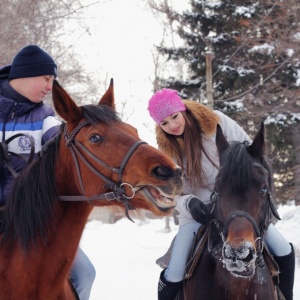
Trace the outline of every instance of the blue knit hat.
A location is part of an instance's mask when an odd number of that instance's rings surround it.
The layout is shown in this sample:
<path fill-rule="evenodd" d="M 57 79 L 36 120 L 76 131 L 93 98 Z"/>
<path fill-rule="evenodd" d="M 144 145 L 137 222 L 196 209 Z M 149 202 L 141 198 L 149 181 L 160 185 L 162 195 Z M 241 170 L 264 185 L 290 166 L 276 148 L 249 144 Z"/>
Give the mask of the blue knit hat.
<path fill-rule="evenodd" d="M 28 45 L 19 51 L 15 57 L 12 63 L 8 78 L 9 79 L 23 78 L 30 77 L 34 77 L 46 75 L 53 75 L 55 78 L 57 75 L 57 67 L 54 61 L 50 55 L 42 49 L 35 45 Z"/>

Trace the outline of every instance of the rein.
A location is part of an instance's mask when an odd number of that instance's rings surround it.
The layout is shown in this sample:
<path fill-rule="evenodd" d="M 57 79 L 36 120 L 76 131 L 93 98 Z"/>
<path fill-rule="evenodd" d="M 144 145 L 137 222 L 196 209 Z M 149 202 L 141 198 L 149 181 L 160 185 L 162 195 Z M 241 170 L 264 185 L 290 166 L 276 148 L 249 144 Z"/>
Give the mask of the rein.
<path fill-rule="evenodd" d="M 34 157 L 35 148 L 35 144 L 34 139 L 30 136 L 25 134 L 19 133 L 20 134 L 16 134 L 5 140 L 0 143 L 0 158 L 5 164 L 9 170 L 12 174 L 14 178 L 16 178 L 20 175 L 13 168 L 10 162 L 10 157 L 8 156 L 12 155 L 17 157 L 23 160 L 27 161 L 27 166 L 31 163 Z M 23 136 L 29 139 L 30 143 L 30 152 L 29 157 L 16 153 L 9 151 L 8 150 L 8 144 L 15 139 L 22 136 Z"/>
<path fill-rule="evenodd" d="M 87 121 L 85 121 L 77 126 L 70 134 L 67 131 L 65 126 L 64 131 L 64 135 L 66 146 L 70 149 L 76 169 L 77 176 L 80 184 L 82 195 L 78 196 L 59 196 L 59 200 L 64 201 L 86 201 L 103 200 L 110 201 L 115 200 L 123 204 L 125 208 L 125 214 L 129 220 L 134 221 L 129 216 L 128 210 L 134 210 L 134 207 L 128 202 L 135 196 L 135 192 L 141 188 L 139 187 L 133 187 L 131 184 L 122 182 L 122 175 L 128 161 L 139 146 L 147 143 L 140 140 L 134 143 L 129 149 L 122 161 L 119 168 L 112 167 L 97 157 L 84 146 L 82 144 L 75 140 L 77 133 L 84 127 L 91 124 Z M 83 161 L 88 168 L 97 176 L 104 180 L 107 184 L 103 187 L 113 190 L 110 192 L 103 193 L 88 197 L 87 197 L 85 192 L 80 170 L 79 162 L 79 158 Z M 118 174 L 118 182 L 113 181 L 101 173 L 92 166 L 84 156 L 82 152 L 86 154 L 97 163 Z M 126 186 L 130 188 L 133 195 L 127 196 L 124 190 Z"/>

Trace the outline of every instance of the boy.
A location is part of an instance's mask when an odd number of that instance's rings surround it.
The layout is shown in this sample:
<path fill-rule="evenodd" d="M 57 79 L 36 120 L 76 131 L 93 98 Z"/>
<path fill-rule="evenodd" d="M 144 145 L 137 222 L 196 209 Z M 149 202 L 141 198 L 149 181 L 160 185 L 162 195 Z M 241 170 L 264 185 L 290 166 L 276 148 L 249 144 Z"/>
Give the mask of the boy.
<path fill-rule="evenodd" d="M 14 180 L 14 172 L 18 173 L 27 166 L 27 161 L 22 159 L 19 155 L 21 155 L 29 157 L 31 150 L 31 142 L 34 141 L 34 147 L 35 153 L 41 150 L 42 146 L 59 131 L 60 121 L 56 119 L 54 110 L 48 105 L 43 103 L 43 99 L 51 92 L 54 79 L 57 75 L 57 67 L 54 61 L 50 55 L 42 49 L 35 45 L 28 45 L 19 51 L 11 64 L 0 69 L 0 136 L 1 142 L 19 133 L 26 134 L 17 137 L 11 140 L 8 145 L 8 150 L 18 155 L 9 155 L 9 161 L 6 165 L 0 157 L 0 206 L 5 205 Z M 73 284 L 79 296 L 80 300 L 88 300 L 95 276 L 95 270 L 91 262 L 82 250 L 79 248 L 73 264 L 70 276 Z"/>

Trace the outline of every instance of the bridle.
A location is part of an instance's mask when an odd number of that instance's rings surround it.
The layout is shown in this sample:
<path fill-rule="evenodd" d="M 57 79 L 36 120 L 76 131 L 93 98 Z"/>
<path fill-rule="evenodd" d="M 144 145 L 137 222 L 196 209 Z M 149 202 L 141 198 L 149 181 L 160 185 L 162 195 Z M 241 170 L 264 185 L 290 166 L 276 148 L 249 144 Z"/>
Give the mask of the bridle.
<path fill-rule="evenodd" d="M 267 204 L 264 211 L 262 221 L 259 225 L 252 216 L 248 213 L 244 211 L 237 210 L 230 213 L 226 218 L 223 223 L 220 219 L 219 212 L 217 209 L 217 201 L 222 197 L 215 188 L 211 195 L 211 201 L 213 205 L 211 212 L 216 211 L 216 217 L 211 220 L 211 224 L 215 225 L 222 240 L 223 245 L 225 243 L 228 234 L 229 226 L 232 221 L 238 217 L 242 217 L 247 219 L 252 225 L 255 231 L 257 237 L 255 242 L 257 257 L 258 266 L 263 267 L 264 265 L 264 261 L 262 256 L 262 252 L 264 247 L 264 237 L 272 214 L 274 216 L 280 221 L 280 217 L 277 212 L 274 206 L 270 192 L 266 189 L 265 193 L 267 197 Z M 210 249 L 210 251 L 217 252 L 216 250 Z M 220 250 L 221 246 L 217 249 Z"/>
<path fill-rule="evenodd" d="M 112 167 L 97 157 L 92 153 L 83 145 L 75 139 L 76 136 L 82 128 L 91 124 L 87 121 L 82 122 L 70 133 L 67 132 L 67 126 L 64 127 L 64 135 L 66 146 L 70 149 L 76 169 L 77 176 L 82 194 L 78 196 L 59 196 L 59 200 L 64 201 L 88 201 L 92 205 L 94 204 L 90 201 L 101 200 L 109 201 L 116 200 L 124 205 L 127 218 L 133 221 L 129 216 L 128 210 L 132 210 L 135 208 L 128 202 L 134 197 L 137 190 L 141 189 L 141 187 L 133 187 L 131 184 L 123 182 L 122 178 L 123 172 L 129 160 L 138 147 L 147 143 L 141 140 L 135 142 L 128 150 L 121 162 L 120 167 Z M 102 179 L 106 182 L 105 188 L 111 189 L 112 191 L 95 195 L 93 196 L 87 197 L 85 192 L 79 165 L 79 159 L 81 159 L 84 163 L 94 174 Z M 94 168 L 85 157 L 83 153 L 89 156 L 94 161 L 100 164 L 111 171 L 118 174 L 118 182 L 113 181 Z M 132 195 L 127 196 L 125 192 L 125 187 L 129 187 L 132 191 Z"/>

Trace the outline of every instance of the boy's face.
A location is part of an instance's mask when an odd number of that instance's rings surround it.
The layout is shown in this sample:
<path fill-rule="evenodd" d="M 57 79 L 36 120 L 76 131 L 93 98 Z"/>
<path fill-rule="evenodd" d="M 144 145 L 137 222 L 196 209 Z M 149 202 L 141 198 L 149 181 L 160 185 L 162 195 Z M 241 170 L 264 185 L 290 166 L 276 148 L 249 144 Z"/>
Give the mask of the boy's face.
<path fill-rule="evenodd" d="M 31 77 L 25 78 L 21 78 L 15 79 L 11 81 L 11 84 L 15 90 L 27 98 L 31 101 L 35 103 L 38 103 L 42 101 L 48 93 L 49 94 L 52 90 L 53 83 L 54 79 L 54 75 L 45 75 L 43 76 Z"/>

